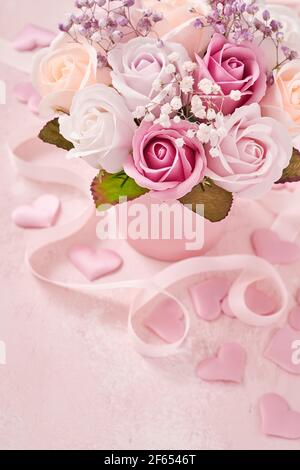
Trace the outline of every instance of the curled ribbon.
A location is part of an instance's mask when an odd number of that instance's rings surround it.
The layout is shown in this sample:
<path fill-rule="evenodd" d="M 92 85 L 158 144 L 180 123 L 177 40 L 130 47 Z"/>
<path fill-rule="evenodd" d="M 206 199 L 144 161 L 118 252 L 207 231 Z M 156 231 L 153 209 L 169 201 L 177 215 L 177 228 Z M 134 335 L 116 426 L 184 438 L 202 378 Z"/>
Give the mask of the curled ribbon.
<path fill-rule="evenodd" d="M 53 148 L 27 136 L 37 135 L 37 129 L 22 132 L 17 139 L 8 145 L 8 152 L 15 167 L 22 176 L 38 181 L 64 184 L 72 186 L 82 191 L 86 198 L 86 205 L 82 213 L 69 223 L 38 232 L 38 236 L 33 242 L 26 254 L 26 261 L 32 274 L 39 279 L 56 286 L 86 293 L 99 293 L 105 289 L 126 288 L 138 289 L 138 294 L 134 297 L 130 310 L 128 324 L 128 331 L 135 347 L 141 354 L 153 357 L 161 357 L 176 353 L 188 335 L 190 327 L 190 318 L 188 310 L 179 299 L 170 292 L 170 288 L 180 281 L 199 274 L 222 273 L 239 273 L 233 282 L 229 291 L 228 298 L 229 306 L 236 317 L 245 323 L 255 326 L 269 326 L 279 322 L 286 310 L 288 302 L 288 294 L 285 286 L 280 276 L 274 267 L 266 261 L 253 255 L 232 255 L 211 257 L 205 256 L 188 259 L 171 264 L 149 279 L 126 280 L 111 282 L 104 282 L 91 284 L 67 282 L 52 278 L 42 272 L 36 261 L 40 252 L 58 242 L 66 239 L 79 232 L 89 221 L 95 217 L 95 209 L 89 192 L 90 182 L 97 172 L 81 160 L 69 161 L 65 160 L 65 152 L 56 149 L 53 154 Z M 134 322 L 139 312 L 161 294 L 176 301 L 183 313 L 185 328 L 183 336 L 176 343 L 160 345 L 151 344 L 145 341 L 138 335 L 134 326 Z M 279 307 L 273 314 L 266 316 L 259 316 L 246 305 L 245 294 L 248 287 L 255 282 L 265 280 L 271 281 L 279 300 Z"/>

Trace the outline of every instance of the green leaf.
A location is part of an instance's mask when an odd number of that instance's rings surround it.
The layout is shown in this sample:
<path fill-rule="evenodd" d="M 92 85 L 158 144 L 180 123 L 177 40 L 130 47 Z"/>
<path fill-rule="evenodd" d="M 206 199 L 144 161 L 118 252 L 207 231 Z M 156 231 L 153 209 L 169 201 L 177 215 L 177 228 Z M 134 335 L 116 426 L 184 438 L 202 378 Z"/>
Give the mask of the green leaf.
<path fill-rule="evenodd" d="M 281 183 L 296 182 L 300 180 L 300 154 L 298 150 L 294 149 L 293 154 L 289 163 L 288 167 L 284 170 L 281 178 L 277 182 L 277 184 Z"/>
<path fill-rule="evenodd" d="M 46 124 L 39 134 L 39 137 L 43 142 L 51 144 L 68 151 L 74 148 L 73 144 L 67 140 L 61 135 L 60 131 L 58 118 L 56 118 Z"/>
<path fill-rule="evenodd" d="M 211 180 L 207 179 L 204 182 L 194 187 L 190 193 L 180 199 L 181 203 L 191 205 L 194 212 L 197 212 L 196 204 L 204 204 L 204 217 L 212 222 L 217 222 L 223 220 L 229 214 L 233 201 L 233 194 L 215 185 Z"/>
<path fill-rule="evenodd" d="M 108 204 L 115 205 L 119 203 L 119 198 L 126 197 L 128 201 L 133 200 L 149 192 L 149 190 L 138 186 L 136 182 L 122 171 L 116 174 L 110 174 L 102 170 L 94 179 L 91 186 L 91 190 L 95 204 L 97 208 L 103 204 Z"/>

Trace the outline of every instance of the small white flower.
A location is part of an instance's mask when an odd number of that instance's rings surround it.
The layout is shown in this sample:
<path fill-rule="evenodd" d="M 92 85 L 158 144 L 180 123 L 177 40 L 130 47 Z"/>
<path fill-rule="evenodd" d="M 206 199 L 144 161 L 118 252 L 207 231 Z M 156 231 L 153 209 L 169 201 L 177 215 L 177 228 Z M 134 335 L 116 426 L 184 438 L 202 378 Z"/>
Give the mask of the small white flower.
<path fill-rule="evenodd" d="M 187 137 L 190 138 L 194 138 L 196 133 L 195 130 L 191 129 L 189 129 L 186 133 Z"/>
<path fill-rule="evenodd" d="M 188 73 L 190 73 L 194 71 L 197 67 L 197 64 L 191 61 L 188 61 L 183 64 L 183 70 Z"/>
<path fill-rule="evenodd" d="M 229 95 L 232 100 L 235 101 L 239 101 L 241 99 L 242 95 L 242 93 L 238 90 L 232 90 Z"/>
<path fill-rule="evenodd" d="M 169 116 L 166 114 L 161 114 L 160 117 L 154 122 L 160 124 L 161 126 L 165 128 L 169 128 L 171 126 L 171 122 Z"/>
<path fill-rule="evenodd" d="M 199 108 L 193 113 L 198 119 L 202 119 L 206 118 L 206 111 L 204 107 L 200 108 Z"/>
<path fill-rule="evenodd" d="M 137 106 L 137 107 L 133 113 L 132 114 L 135 119 L 140 119 L 144 117 L 146 113 L 146 108 L 143 106 Z"/>
<path fill-rule="evenodd" d="M 214 120 L 216 117 L 216 112 L 213 108 L 209 108 L 207 111 L 207 112 L 206 116 L 208 120 Z"/>
<path fill-rule="evenodd" d="M 178 115 L 174 117 L 173 120 L 174 123 L 179 124 L 181 121 L 180 115 L 179 117 Z"/>
<path fill-rule="evenodd" d="M 226 138 L 227 132 L 227 131 L 225 127 L 219 127 L 217 130 L 218 135 L 222 140 L 225 136 Z"/>
<path fill-rule="evenodd" d="M 203 143 L 208 143 L 210 139 L 210 135 L 211 129 L 207 124 L 203 123 L 201 125 L 200 123 L 199 129 L 197 132 L 197 136 L 199 140 Z"/>
<path fill-rule="evenodd" d="M 183 93 L 189 93 L 193 91 L 194 78 L 190 76 L 185 76 L 180 83 L 180 88 Z"/>
<path fill-rule="evenodd" d="M 156 79 L 153 83 L 152 86 L 154 91 L 160 91 L 162 87 L 163 84 L 162 83 L 160 79 Z"/>
<path fill-rule="evenodd" d="M 168 57 L 169 61 L 172 63 L 174 63 L 178 61 L 180 57 L 178 53 L 175 52 L 171 53 Z"/>
<path fill-rule="evenodd" d="M 172 63 L 168 65 L 167 65 L 165 70 L 166 72 L 166 73 L 170 74 L 174 74 L 176 72 L 176 68 Z"/>
<path fill-rule="evenodd" d="M 147 122 L 153 122 L 155 119 L 155 115 L 153 113 L 149 112 L 147 112 L 144 119 Z"/>
<path fill-rule="evenodd" d="M 209 152 L 212 157 L 214 158 L 219 156 L 220 154 L 219 149 L 217 147 L 213 147 L 209 150 L 211 151 Z"/>
<path fill-rule="evenodd" d="M 179 138 L 175 140 L 176 146 L 181 148 L 183 147 L 185 143 L 183 138 Z"/>
<path fill-rule="evenodd" d="M 178 110 L 182 108 L 182 101 L 180 97 L 175 96 L 171 101 L 170 104 L 173 109 L 177 111 Z"/>
<path fill-rule="evenodd" d="M 198 83 L 198 87 L 200 91 L 207 95 L 211 94 L 213 89 L 213 82 L 210 80 L 206 78 L 204 78 Z"/>
<path fill-rule="evenodd" d="M 214 83 L 212 87 L 212 93 L 215 94 L 219 94 L 221 92 L 221 88 L 218 84 Z"/>
<path fill-rule="evenodd" d="M 168 103 L 164 104 L 161 108 L 161 113 L 164 114 L 169 115 L 173 111 L 172 106 Z"/>

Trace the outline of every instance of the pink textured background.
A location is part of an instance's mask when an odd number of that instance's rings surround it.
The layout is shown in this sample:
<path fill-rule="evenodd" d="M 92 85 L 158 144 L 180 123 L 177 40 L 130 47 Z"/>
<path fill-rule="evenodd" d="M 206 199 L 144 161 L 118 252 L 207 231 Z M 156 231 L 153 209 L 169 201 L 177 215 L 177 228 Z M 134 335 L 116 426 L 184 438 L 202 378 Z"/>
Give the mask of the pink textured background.
<path fill-rule="evenodd" d="M 300 378 L 289 375 L 262 358 L 261 352 L 271 331 L 251 328 L 224 317 L 213 325 L 195 320 L 193 332 L 181 354 L 166 360 L 148 360 L 141 357 L 133 350 L 126 333 L 127 305 L 121 302 L 127 296 L 109 292 L 101 301 L 43 285 L 31 277 L 24 263 L 24 252 L 29 234 L 16 228 L 10 221 L 10 214 L 14 207 L 44 191 L 38 184 L 30 183 L 16 176 L 6 156 L 3 146 L 8 134 L 12 135 L 29 119 L 36 121 L 11 95 L 13 85 L 24 78 L 22 74 L 0 64 L 0 78 L 6 81 L 8 88 L 8 104 L 0 107 L 0 143 L 1 147 L 0 198 L 0 339 L 7 344 L 7 366 L 0 366 L 0 449 L 269 449 L 300 449 L 300 443 L 264 437 L 260 432 L 256 404 L 259 397 L 266 392 L 277 392 L 283 394 L 294 408 L 300 410 Z M 228 340 L 239 341 L 248 350 L 248 363 L 245 384 L 241 386 L 207 384 L 198 380 L 193 371 L 197 361 L 211 352 L 222 342 Z M 25 23 L 30 22 L 53 28 L 73 2 L 69 0 L 1 0 L 0 36 L 12 39 Z M 254 205 L 248 204 L 245 217 L 245 206 L 236 206 L 227 233 L 215 253 L 251 252 L 248 235 L 253 227 L 268 224 L 271 219 Z M 70 211 L 82 202 L 78 194 L 68 188 L 48 187 L 64 198 L 66 210 Z M 299 287 L 299 264 L 280 270 L 292 293 Z M 117 304 L 112 297 L 121 299 Z"/>

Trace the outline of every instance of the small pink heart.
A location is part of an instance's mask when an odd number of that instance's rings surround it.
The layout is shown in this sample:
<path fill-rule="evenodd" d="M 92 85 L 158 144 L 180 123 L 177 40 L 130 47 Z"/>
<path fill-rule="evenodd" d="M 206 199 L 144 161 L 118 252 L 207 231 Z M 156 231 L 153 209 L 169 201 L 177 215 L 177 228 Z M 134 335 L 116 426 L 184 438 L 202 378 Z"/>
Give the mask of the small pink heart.
<path fill-rule="evenodd" d="M 254 312 L 258 315 L 262 315 L 263 316 L 272 314 L 276 308 L 276 304 L 273 298 L 257 288 L 256 286 L 252 284 L 247 288 L 245 295 L 245 301 L 247 306 Z M 226 297 L 222 303 L 222 310 L 224 314 L 232 318 L 236 318 L 235 317 L 229 306 L 228 297 Z"/>
<path fill-rule="evenodd" d="M 45 47 L 49 46 L 55 37 L 54 33 L 44 28 L 30 24 L 25 26 L 23 30 L 18 34 L 13 43 L 15 49 L 22 52 L 25 51 L 31 51 L 36 49 Z"/>
<path fill-rule="evenodd" d="M 24 228 L 47 228 L 52 226 L 56 221 L 60 208 L 60 201 L 55 195 L 49 194 L 45 194 L 36 199 L 31 205 L 24 205 L 19 207 L 13 211 L 12 215 L 12 219 L 17 226 Z"/>
<path fill-rule="evenodd" d="M 34 113 L 34 114 L 38 114 L 39 112 L 39 106 L 41 99 L 40 95 L 37 93 L 33 86 L 30 82 L 24 82 L 17 84 L 14 88 L 13 92 L 17 99 L 22 103 L 27 104 L 30 111 Z"/>
<path fill-rule="evenodd" d="M 261 419 L 263 433 L 270 436 L 274 436 L 289 439 L 300 439 L 300 413 L 291 410 L 290 406 L 284 398 L 277 394 L 269 393 L 260 398 L 259 403 L 259 408 Z"/>
<path fill-rule="evenodd" d="M 176 301 L 172 299 L 166 299 L 157 306 L 145 320 L 144 325 L 167 343 L 174 343 L 180 340 L 183 336 L 185 331 L 185 327 L 184 316 L 182 311 L 180 307 Z"/>
<path fill-rule="evenodd" d="M 261 257 L 273 264 L 290 264 L 296 261 L 300 258 L 300 250 L 299 246 L 295 243 L 283 240 L 273 231 L 268 229 L 260 229 L 253 232 L 251 237 L 253 248 L 257 256 Z"/>
<path fill-rule="evenodd" d="M 69 258 L 72 263 L 88 280 L 93 281 L 97 280 L 104 276 L 111 274 L 119 270 L 123 263 L 122 258 L 117 253 L 112 250 L 104 249 L 95 250 L 85 245 L 78 245 L 72 247 L 69 253 Z"/>
<path fill-rule="evenodd" d="M 231 284 L 229 280 L 225 278 L 215 277 L 208 280 L 203 281 L 190 287 L 189 286 L 189 290 L 194 307 L 197 314 L 201 319 L 208 321 L 212 321 L 218 319 L 221 314 L 221 304 L 223 300 L 227 294 Z"/>
<path fill-rule="evenodd" d="M 298 305 L 296 305 L 291 311 L 289 315 L 289 323 L 291 327 L 298 331 L 300 331 L 300 306 Z"/>
<path fill-rule="evenodd" d="M 296 347 L 300 342 L 300 335 L 299 331 L 295 330 L 289 326 L 282 327 L 283 328 L 276 330 L 267 347 L 264 354 L 265 357 L 286 371 L 300 376 L 300 350 L 298 353 Z"/>
<path fill-rule="evenodd" d="M 239 344 L 233 343 L 226 343 L 221 346 L 216 356 L 206 359 L 199 364 L 197 370 L 197 375 L 202 379 L 208 381 L 216 381 L 240 383 L 243 381 L 247 357 L 246 351 Z"/>

